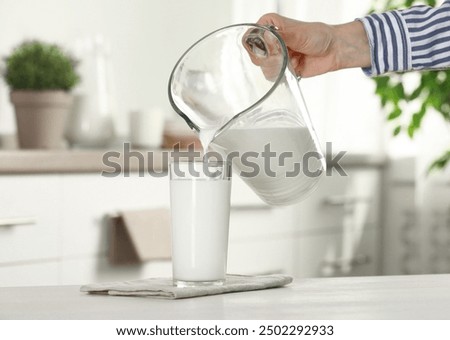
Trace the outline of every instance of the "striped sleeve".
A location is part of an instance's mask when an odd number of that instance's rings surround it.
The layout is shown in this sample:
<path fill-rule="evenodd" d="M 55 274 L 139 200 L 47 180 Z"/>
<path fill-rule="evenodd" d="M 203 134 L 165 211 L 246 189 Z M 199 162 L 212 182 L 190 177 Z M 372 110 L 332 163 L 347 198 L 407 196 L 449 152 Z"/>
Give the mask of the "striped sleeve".
<path fill-rule="evenodd" d="M 390 72 L 403 72 L 413 70 L 450 68 L 450 0 L 446 0 L 440 7 L 416 6 L 403 10 L 398 10 L 377 14 L 373 14 L 357 20 L 362 21 L 368 37 L 371 51 L 371 67 L 362 70 L 368 75 L 374 76 Z"/>

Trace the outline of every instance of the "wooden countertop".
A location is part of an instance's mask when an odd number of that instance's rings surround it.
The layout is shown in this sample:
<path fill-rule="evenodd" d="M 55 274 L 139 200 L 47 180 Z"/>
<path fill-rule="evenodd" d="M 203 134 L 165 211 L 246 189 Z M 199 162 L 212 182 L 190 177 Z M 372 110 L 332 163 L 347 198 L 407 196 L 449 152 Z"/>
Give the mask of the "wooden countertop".
<path fill-rule="evenodd" d="M 115 170 L 106 164 L 103 159 L 108 152 L 115 152 L 116 154 L 110 155 L 110 160 L 115 161 L 121 166 L 122 170 L 135 171 L 146 171 L 150 168 L 154 171 L 158 172 L 167 170 L 167 162 L 163 161 L 163 152 L 169 151 L 160 149 L 152 150 L 131 150 L 131 152 L 137 152 L 142 155 L 142 159 L 130 154 L 126 157 L 124 149 L 110 150 L 81 150 L 0 150 L 0 174 L 31 174 L 54 173 L 100 173 L 103 171 L 113 172 Z M 355 154 L 347 154 L 340 160 L 340 164 L 347 167 L 382 167 L 386 162 L 385 157 L 373 155 Z"/>
<path fill-rule="evenodd" d="M 211 296 L 180 300 L 169 300 L 135 297 L 120 297 L 100 295 L 89 295 L 79 292 L 79 286 L 34 287 L 0 288 L 0 319 L 87 319 L 190 320 L 229 319 L 256 320 L 275 319 L 279 320 L 328 319 L 450 319 L 450 274 L 436 275 L 394 276 L 331 278 L 299 279 L 287 287 L 267 290 Z"/>
<path fill-rule="evenodd" d="M 111 166 L 105 164 L 104 157 L 109 157 L 109 160 L 115 162 L 122 167 L 123 170 L 134 171 L 147 171 L 150 167 L 155 171 L 163 171 L 167 169 L 167 161 L 165 165 L 162 159 L 163 150 L 159 149 L 155 150 L 130 150 L 134 153 L 129 155 L 129 157 L 124 157 L 124 150 L 87 150 L 0 150 L 0 174 L 27 174 L 50 173 L 92 173 L 105 171 L 114 173 L 115 169 Z M 143 156 L 134 156 L 138 153 Z"/>

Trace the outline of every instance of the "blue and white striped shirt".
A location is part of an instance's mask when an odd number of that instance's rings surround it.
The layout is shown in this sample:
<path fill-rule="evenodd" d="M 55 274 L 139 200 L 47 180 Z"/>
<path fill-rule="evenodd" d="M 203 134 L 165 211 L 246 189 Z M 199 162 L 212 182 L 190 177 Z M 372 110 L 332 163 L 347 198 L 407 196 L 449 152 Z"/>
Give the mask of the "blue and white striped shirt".
<path fill-rule="evenodd" d="M 364 70 L 367 75 L 374 76 L 390 72 L 399 72 L 426 69 L 440 69 L 450 67 L 450 0 L 445 0 L 441 7 L 416 6 L 403 10 L 398 10 L 377 14 L 372 14 L 358 20 L 362 22 L 368 35 L 371 52 L 371 67 Z"/>

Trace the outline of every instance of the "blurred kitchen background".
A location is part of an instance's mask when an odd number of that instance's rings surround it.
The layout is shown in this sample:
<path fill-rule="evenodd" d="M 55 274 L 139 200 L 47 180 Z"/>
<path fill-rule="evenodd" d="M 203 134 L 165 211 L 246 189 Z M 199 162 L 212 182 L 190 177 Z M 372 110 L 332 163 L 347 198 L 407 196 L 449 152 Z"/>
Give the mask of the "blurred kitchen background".
<path fill-rule="evenodd" d="M 62 150 L 33 151 L 16 149 L 16 122 L 7 84 L 0 82 L 0 269 L 0 286 L 70 284 L 171 275 L 169 228 L 169 188 L 167 176 L 139 176 L 140 165 L 130 164 L 131 175 L 108 178 L 100 176 L 102 155 L 107 150 L 119 149 L 123 142 L 130 140 L 143 150 L 156 150 L 193 137 L 171 108 L 167 96 L 167 79 L 178 57 L 194 42 L 211 31 L 233 23 L 254 22 L 265 12 L 276 12 L 299 20 L 344 23 L 365 15 L 376 1 L 368 0 L 100 0 L 0 0 L 0 56 L 7 56 L 15 46 L 27 39 L 37 39 L 58 44 L 78 58 L 82 81 L 73 93 L 93 107 L 106 103 L 108 124 L 103 121 L 105 114 L 72 111 L 72 125 L 67 128 L 68 145 Z M 375 91 L 375 83 L 358 68 L 301 80 L 301 87 L 321 143 L 332 142 L 333 153 L 348 152 L 340 163 L 349 176 L 340 176 L 336 171 L 323 179 L 318 189 L 309 198 L 294 206 L 275 208 L 262 204 L 238 177 L 234 176 L 230 227 L 229 272 L 242 274 L 285 273 L 298 277 L 439 273 L 450 272 L 450 169 L 437 170 L 425 177 L 426 167 L 450 145 L 449 125 L 437 114 L 429 114 L 412 140 L 404 133 L 392 138 L 393 125 L 387 121 Z M 141 126 L 149 128 L 149 140 L 138 131 Z"/>

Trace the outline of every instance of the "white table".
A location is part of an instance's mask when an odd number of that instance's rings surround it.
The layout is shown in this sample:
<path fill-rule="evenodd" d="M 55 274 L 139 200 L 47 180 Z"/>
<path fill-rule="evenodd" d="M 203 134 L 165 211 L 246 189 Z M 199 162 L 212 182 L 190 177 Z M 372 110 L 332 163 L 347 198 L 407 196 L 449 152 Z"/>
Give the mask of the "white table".
<path fill-rule="evenodd" d="M 299 279 L 287 287 L 253 292 L 237 293 L 180 300 L 168 300 L 134 297 L 117 297 L 101 295 L 89 295 L 79 292 L 79 286 L 33 287 L 0 288 L 0 319 L 137 319 L 141 320 L 174 319 L 303 319 L 450 319 L 450 274 L 437 275 L 367 277 Z"/>

